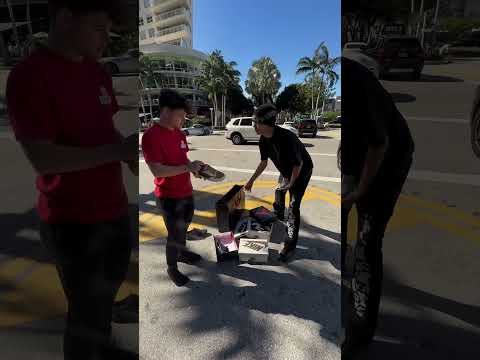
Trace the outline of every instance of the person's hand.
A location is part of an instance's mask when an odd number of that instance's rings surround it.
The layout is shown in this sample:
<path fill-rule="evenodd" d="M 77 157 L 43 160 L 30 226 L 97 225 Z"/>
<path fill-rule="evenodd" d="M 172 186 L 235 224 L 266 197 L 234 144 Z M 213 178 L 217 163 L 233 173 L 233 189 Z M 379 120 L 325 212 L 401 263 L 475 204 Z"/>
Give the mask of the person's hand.
<path fill-rule="evenodd" d="M 284 183 L 280 185 L 279 186 L 277 189 L 279 191 L 288 191 L 291 187 L 290 183 Z"/>
<path fill-rule="evenodd" d="M 120 146 L 121 156 L 122 154 L 122 160 L 126 162 L 127 163 L 134 161 L 138 161 L 139 157 L 138 149 L 139 151 L 138 134 L 134 133 L 125 138 L 123 142 Z"/>
<path fill-rule="evenodd" d="M 187 166 L 188 171 L 192 173 L 196 176 L 198 177 L 200 176 L 197 176 L 200 171 L 205 164 L 203 162 L 196 160 L 194 161 L 189 163 Z"/>
<path fill-rule="evenodd" d="M 359 200 L 360 196 L 360 193 L 356 190 L 349 193 L 342 197 L 342 206 L 343 206 L 347 209 L 351 209 L 355 203 Z"/>
<path fill-rule="evenodd" d="M 245 184 L 244 189 L 247 192 L 251 192 L 252 190 L 252 186 L 253 188 L 254 181 L 250 180 Z"/>

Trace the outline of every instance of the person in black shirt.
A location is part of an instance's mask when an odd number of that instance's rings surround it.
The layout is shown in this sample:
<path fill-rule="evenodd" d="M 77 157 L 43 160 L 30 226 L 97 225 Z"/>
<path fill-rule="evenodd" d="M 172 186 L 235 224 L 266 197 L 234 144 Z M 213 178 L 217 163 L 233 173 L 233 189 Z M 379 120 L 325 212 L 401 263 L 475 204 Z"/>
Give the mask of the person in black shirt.
<path fill-rule="evenodd" d="M 300 205 L 313 171 L 313 162 L 305 147 L 295 134 L 288 130 L 275 125 L 277 113 L 275 107 L 270 104 L 265 104 L 255 109 L 254 120 L 256 132 L 261 135 L 259 145 L 261 161 L 252 177 L 245 186 L 245 191 L 251 191 L 255 180 L 264 172 L 270 158 L 281 174 L 278 187 L 275 192 L 274 212 L 279 220 L 283 221 L 285 214 L 285 202 L 286 192 L 290 191 L 290 201 L 287 219 L 288 236 L 283 249 L 280 254 L 279 261 L 286 262 L 293 254 L 297 244 L 300 224 Z"/>
<path fill-rule="evenodd" d="M 369 344 L 375 333 L 381 294 L 383 270 L 382 244 L 385 231 L 405 182 L 412 163 L 414 143 L 406 121 L 398 110 L 391 96 L 367 68 L 354 61 L 342 57 L 342 137 L 339 152 L 339 159 L 342 175 L 342 278 L 344 275 L 347 241 L 348 215 L 353 205 L 357 207 L 358 219 L 357 241 L 353 253 L 353 273 L 351 274 L 352 302 L 353 307 L 348 304 L 348 298 L 344 296 L 346 289 L 342 289 L 342 317 L 348 307 L 353 310 L 350 319 L 342 318 L 345 327 L 345 340 L 342 346 L 342 353 L 346 356 Z"/>

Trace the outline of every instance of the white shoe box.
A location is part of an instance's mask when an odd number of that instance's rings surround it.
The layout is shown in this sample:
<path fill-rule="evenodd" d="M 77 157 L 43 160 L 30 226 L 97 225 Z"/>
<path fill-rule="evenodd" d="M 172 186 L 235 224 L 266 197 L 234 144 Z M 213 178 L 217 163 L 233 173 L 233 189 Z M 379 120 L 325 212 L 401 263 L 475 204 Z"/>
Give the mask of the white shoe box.
<path fill-rule="evenodd" d="M 239 248 L 238 252 L 239 258 L 241 262 L 262 263 L 267 263 L 268 261 L 269 254 L 268 239 L 255 239 L 241 238 L 239 242 Z"/>

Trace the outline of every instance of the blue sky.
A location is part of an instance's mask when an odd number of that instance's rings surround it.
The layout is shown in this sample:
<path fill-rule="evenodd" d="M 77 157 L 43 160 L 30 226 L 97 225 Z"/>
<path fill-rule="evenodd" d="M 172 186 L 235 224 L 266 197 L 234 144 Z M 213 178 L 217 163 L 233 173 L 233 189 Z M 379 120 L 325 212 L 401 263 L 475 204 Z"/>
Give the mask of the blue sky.
<path fill-rule="evenodd" d="M 252 62 L 262 56 L 270 56 L 277 65 L 281 73 L 282 88 L 291 83 L 302 82 L 304 76 L 296 76 L 295 72 L 298 61 L 302 56 L 312 56 L 315 49 L 323 40 L 326 44 L 332 56 L 340 56 L 341 23 L 340 16 L 340 0 L 197 0 L 193 0 L 193 10 L 194 14 L 193 39 L 193 48 L 208 53 L 219 48 L 227 61 L 235 61 L 239 64 L 237 68 L 242 74 L 241 84 L 244 88 L 245 79 Z M 340 95 L 340 81 L 337 85 L 337 95 Z"/>

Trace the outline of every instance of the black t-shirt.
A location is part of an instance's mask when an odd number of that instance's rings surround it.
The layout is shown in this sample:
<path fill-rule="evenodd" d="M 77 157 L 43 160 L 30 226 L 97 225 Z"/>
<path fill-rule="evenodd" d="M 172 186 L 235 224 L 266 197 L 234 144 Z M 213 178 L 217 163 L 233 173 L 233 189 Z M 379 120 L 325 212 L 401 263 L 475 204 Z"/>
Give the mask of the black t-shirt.
<path fill-rule="evenodd" d="M 272 161 L 283 177 L 290 179 L 294 167 L 298 166 L 303 163 L 299 178 L 307 177 L 311 172 L 313 168 L 313 162 L 305 147 L 295 134 L 288 130 L 277 126 L 275 126 L 272 138 L 266 138 L 261 135 L 259 146 L 262 160 L 266 160 L 271 159 Z"/>
<path fill-rule="evenodd" d="M 411 158 L 414 150 L 414 143 L 406 121 L 397 108 L 391 96 L 369 70 L 355 61 L 342 57 L 342 123 L 341 162 L 342 174 L 360 176 L 366 155 L 369 146 L 377 147 L 383 145 L 388 141 L 388 149 L 384 160 L 380 169 L 380 173 L 391 173 L 395 171 L 395 166 L 404 159 Z"/>

